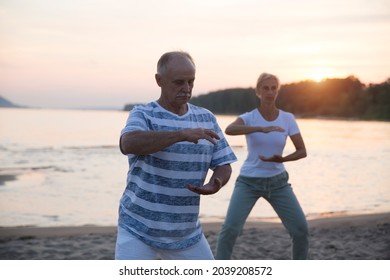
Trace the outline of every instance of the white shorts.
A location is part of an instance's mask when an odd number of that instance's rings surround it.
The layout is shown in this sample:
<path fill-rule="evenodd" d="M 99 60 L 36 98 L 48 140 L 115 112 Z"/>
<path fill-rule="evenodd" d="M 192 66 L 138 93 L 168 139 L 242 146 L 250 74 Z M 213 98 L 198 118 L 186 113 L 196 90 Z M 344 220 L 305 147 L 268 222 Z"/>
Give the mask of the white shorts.
<path fill-rule="evenodd" d="M 133 235 L 121 227 L 118 227 L 118 231 L 115 252 L 115 260 L 153 260 L 157 259 L 172 260 L 215 260 L 212 252 L 205 236 L 203 235 L 200 241 L 194 245 L 188 248 L 179 250 L 164 250 L 151 247 L 138 239 Z"/>

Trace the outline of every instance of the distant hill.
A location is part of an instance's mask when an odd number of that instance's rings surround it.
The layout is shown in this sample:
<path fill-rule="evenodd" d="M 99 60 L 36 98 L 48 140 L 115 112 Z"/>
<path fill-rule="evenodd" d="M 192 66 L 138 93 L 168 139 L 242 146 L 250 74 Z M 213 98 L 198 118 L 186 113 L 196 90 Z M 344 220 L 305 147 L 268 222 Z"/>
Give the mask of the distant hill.
<path fill-rule="evenodd" d="M 22 106 L 17 105 L 4 98 L 1 95 L 0 97 L 0 107 L 7 108 L 21 108 Z"/>
<path fill-rule="evenodd" d="M 282 84 L 277 101 L 278 107 L 284 110 L 292 113 L 299 117 L 304 117 L 311 118 L 316 117 L 379 120 L 390 121 L 390 78 L 382 83 L 365 85 L 354 76 L 350 76 L 345 78 L 339 78 L 325 79 L 320 82 L 316 82 L 308 80 L 289 84 Z M 193 97 L 190 101 L 192 104 L 206 108 L 216 114 L 229 114 L 238 115 L 251 110 L 257 107 L 259 100 L 256 96 L 254 88 L 233 88 L 208 93 Z M 135 105 L 133 104 L 126 104 L 124 110 L 128 111 Z"/>
<path fill-rule="evenodd" d="M 305 81 L 282 85 L 279 94 L 277 101 L 278 107 L 284 110 L 292 113 L 300 117 L 322 117 L 375 120 L 390 120 L 390 78 L 382 83 L 365 85 L 352 75 L 343 79 L 335 78 L 322 80 L 321 82 Z M 257 107 L 259 101 L 256 96 L 254 87 L 245 89 L 234 89 L 217 91 L 194 97 L 190 101 L 192 104 L 204 107 L 216 114 L 233 114 L 237 115 L 251 110 Z"/>

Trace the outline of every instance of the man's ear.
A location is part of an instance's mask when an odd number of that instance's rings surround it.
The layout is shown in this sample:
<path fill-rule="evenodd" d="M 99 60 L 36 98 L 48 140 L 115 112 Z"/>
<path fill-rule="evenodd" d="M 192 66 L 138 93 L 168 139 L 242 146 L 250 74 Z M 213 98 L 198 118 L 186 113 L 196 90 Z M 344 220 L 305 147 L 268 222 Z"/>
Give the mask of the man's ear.
<path fill-rule="evenodd" d="M 161 81 L 162 79 L 160 74 L 156 73 L 155 75 L 155 79 L 159 87 L 161 87 Z"/>

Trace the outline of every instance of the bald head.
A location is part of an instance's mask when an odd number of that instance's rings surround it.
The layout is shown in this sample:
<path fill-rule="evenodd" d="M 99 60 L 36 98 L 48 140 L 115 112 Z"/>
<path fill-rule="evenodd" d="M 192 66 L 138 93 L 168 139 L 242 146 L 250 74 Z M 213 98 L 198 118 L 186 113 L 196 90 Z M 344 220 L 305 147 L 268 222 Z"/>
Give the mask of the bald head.
<path fill-rule="evenodd" d="M 162 55 L 159 60 L 157 64 L 157 72 L 160 76 L 164 76 L 166 74 L 168 67 L 172 62 L 176 62 L 184 60 L 189 62 L 195 70 L 195 64 L 193 59 L 187 52 L 179 51 L 175 51 L 173 52 L 168 52 Z"/>

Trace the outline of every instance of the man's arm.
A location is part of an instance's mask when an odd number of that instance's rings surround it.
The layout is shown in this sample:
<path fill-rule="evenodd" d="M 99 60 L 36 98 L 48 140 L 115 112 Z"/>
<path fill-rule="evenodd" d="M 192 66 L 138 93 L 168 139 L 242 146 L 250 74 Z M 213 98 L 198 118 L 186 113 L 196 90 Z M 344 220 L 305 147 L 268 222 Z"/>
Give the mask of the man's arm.
<path fill-rule="evenodd" d="M 190 190 L 196 193 L 203 195 L 209 195 L 213 194 L 217 192 L 229 181 L 232 171 L 230 164 L 226 164 L 226 165 L 219 166 L 215 168 L 210 180 L 206 185 L 199 187 L 200 186 L 189 185 L 186 187 Z"/>
<path fill-rule="evenodd" d="M 220 139 L 217 133 L 211 130 L 200 128 L 196 128 L 194 129 L 187 129 L 175 131 L 133 131 L 123 134 L 120 139 L 120 149 L 123 154 L 145 155 L 155 153 L 177 142 L 186 141 L 192 142 L 196 144 L 199 140 L 204 139 L 209 141 L 215 145 L 215 139 Z"/>
<path fill-rule="evenodd" d="M 161 150 L 175 143 L 183 140 L 182 136 L 179 131 L 133 131 L 125 133 L 121 136 L 120 141 L 120 149 L 123 154 L 128 155 L 126 154 L 143 155 L 150 154 Z"/>

